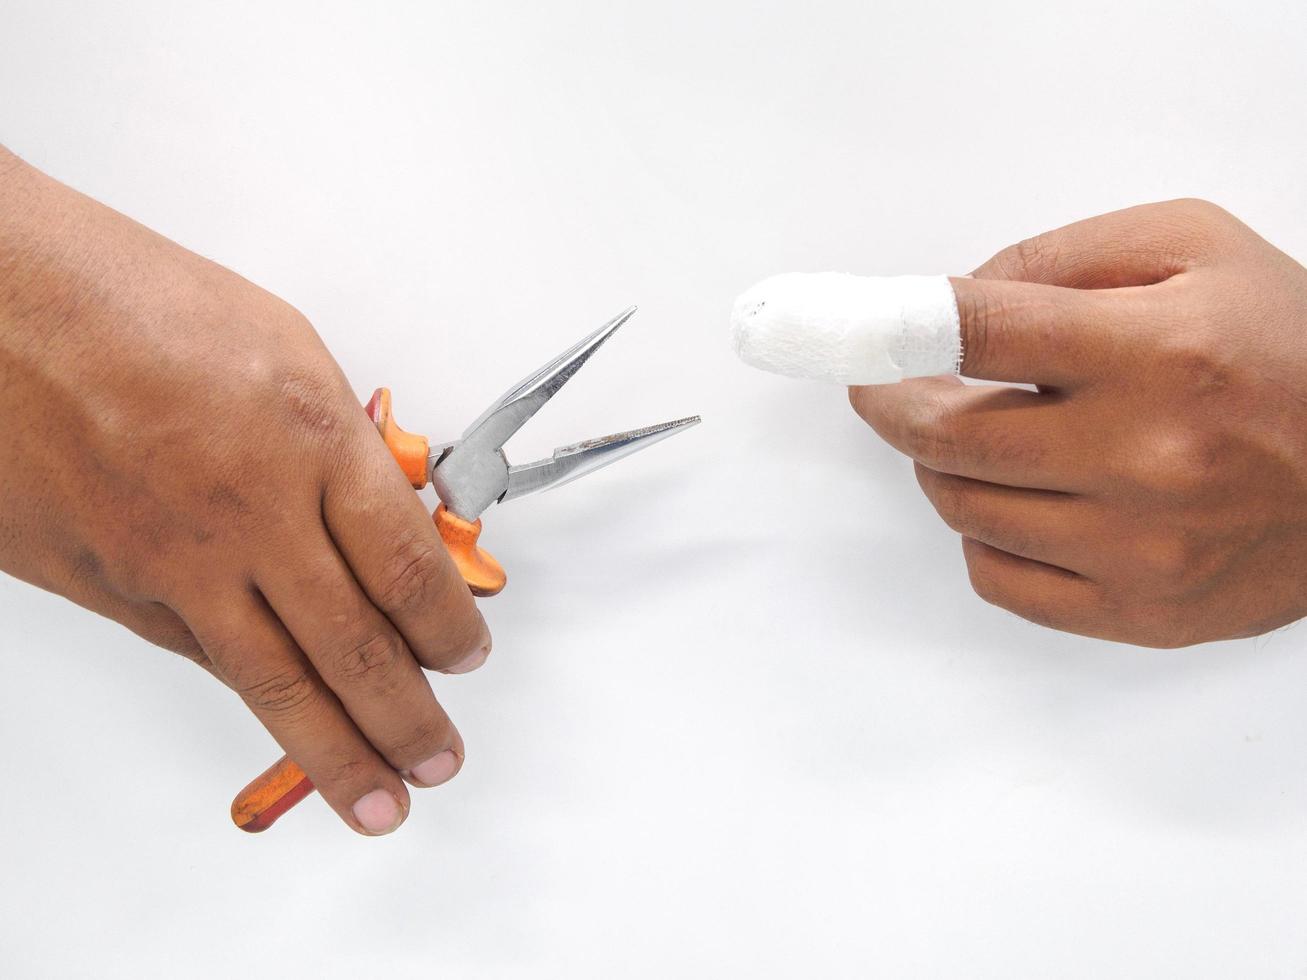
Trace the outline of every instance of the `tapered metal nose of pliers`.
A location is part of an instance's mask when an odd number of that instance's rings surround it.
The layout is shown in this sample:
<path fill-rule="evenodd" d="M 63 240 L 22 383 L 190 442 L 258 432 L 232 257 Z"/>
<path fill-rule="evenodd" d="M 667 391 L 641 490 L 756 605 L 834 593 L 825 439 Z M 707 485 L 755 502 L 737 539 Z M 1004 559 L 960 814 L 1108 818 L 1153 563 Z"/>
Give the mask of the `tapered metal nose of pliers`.
<path fill-rule="evenodd" d="M 509 467 L 508 488 L 500 498 L 501 502 L 568 483 L 652 445 L 700 422 L 699 415 L 585 441 L 556 449 L 551 457 L 529 463 Z"/>
<path fill-rule="evenodd" d="M 540 367 L 502 395 L 454 443 L 432 448 L 430 462 L 430 479 L 446 508 L 466 520 L 475 520 L 489 505 L 568 483 L 645 448 L 701 421 L 698 415 L 560 447 L 550 457 L 517 466 L 509 464 L 502 446 L 580 370 L 593 354 L 637 312 L 633 305 Z"/>

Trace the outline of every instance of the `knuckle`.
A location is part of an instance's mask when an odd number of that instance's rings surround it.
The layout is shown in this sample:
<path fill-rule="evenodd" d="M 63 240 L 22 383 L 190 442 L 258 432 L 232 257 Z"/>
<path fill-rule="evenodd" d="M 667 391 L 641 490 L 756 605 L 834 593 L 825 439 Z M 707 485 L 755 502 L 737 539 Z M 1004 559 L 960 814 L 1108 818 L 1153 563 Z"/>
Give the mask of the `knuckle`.
<path fill-rule="evenodd" d="M 1178 256 L 1195 257 L 1219 249 L 1221 243 L 1230 241 L 1231 233 L 1241 224 L 1232 214 L 1212 202 L 1197 198 L 1185 198 L 1167 202 L 1159 206 L 1158 213 L 1160 238 L 1170 241 L 1169 250 Z"/>
<path fill-rule="evenodd" d="M 348 757 L 335 760 L 326 764 L 321 773 L 314 773 L 313 782 L 318 785 L 351 786 L 364 780 L 372 773 L 373 765 L 369 760 L 352 757 Z"/>
<path fill-rule="evenodd" d="M 174 652 L 187 659 L 199 664 L 208 664 L 209 660 L 200 644 L 191 635 L 175 639 L 168 648 Z"/>
<path fill-rule="evenodd" d="M 1238 380 L 1237 364 L 1227 342 L 1222 341 L 1210 324 L 1213 315 L 1201 297 L 1195 297 L 1187 316 L 1187 322 L 1165 331 L 1158 341 L 1156 349 L 1162 365 L 1172 383 L 1189 391 L 1199 398 L 1211 398 L 1229 389 Z"/>
<path fill-rule="evenodd" d="M 1164 497 L 1173 505 L 1179 502 L 1195 502 L 1209 497 L 1221 485 L 1218 476 L 1225 448 L 1218 434 L 1186 429 L 1160 434 L 1151 440 L 1146 451 L 1137 457 L 1136 482 L 1145 490 Z"/>
<path fill-rule="evenodd" d="M 1206 349 L 1201 335 L 1197 331 L 1184 333 L 1164 344 L 1161 351 L 1168 373 L 1177 385 L 1210 388 L 1221 386 L 1224 379 L 1224 370 L 1218 355 Z"/>
<path fill-rule="evenodd" d="M 436 545 L 420 537 L 417 532 L 411 530 L 393 551 L 382 574 L 379 598 L 383 607 L 390 610 L 410 610 L 424 607 L 439 596 L 440 585 L 445 576 L 446 560 Z"/>
<path fill-rule="evenodd" d="M 982 268 L 987 273 L 986 278 L 991 277 L 1009 280 L 1020 280 L 1024 278 L 1025 270 L 1023 258 L 1021 254 L 1020 245 L 1013 245 L 1005 248 L 994 255 Z"/>
<path fill-rule="evenodd" d="M 345 420 L 341 408 L 339 384 L 317 372 L 295 368 L 279 373 L 274 382 L 276 396 L 284 418 L 288 419 L 298 430 L 312 438 L 326 440 L 333 438 L 344 428 Z"/>
<path fill-rule="evenodd" d="M 1135 645 L 1156 649 L 1167 650 L 1184 648 L 1201 641 L 1195 639 L 1191 639 L 1177 627 L 1172 626 L 1166 628 L 1147 631 L 1134 641 Z"/>
<path fill-rule="evenodd" d="M 1100 610 L 1086 607 L 1083 599 L 1054 590 L 1039 590 L 985 599 L 989 602 L 1036 626 L 1077 635 L 1104 636 L 1110 633 L 1110 619 Z"/>
<path fill-rule="evenodd" d="M 957 296 L 963 356 L 969 369 L 973 370 L 986 361 L 989 338 L 1001 315 L 997 302 L 983 289 L 965 289 Z"/>
<path fill-rule="evenodd" d="M 867 391 L 867 386 L 849 386 L 847 393 L 849 402 L 854 412 L 865 420 L 868 418 Z"/>
<path fill-rule="evenodd" d="M 1022 602 L 1009 604 L 1003 607 L 1017 616 L 1035 625 L 1051 629 L 1074 632 L 1078 631 L 1069 622 L 1066 612 L 1055 601 L 1048 599 L 1027 599 Z"/>
<path fill-rule="evenodd" d="M 904 442 L 909 455 L 934 470 L 946 470 L 956 461 L 958 448 L 957 427 L 957 411 L 945 400 L 936 395 L 922 400 L 905 422 Z"/>
<path fill-rule="evenodd" d="M 173 652 L 187 659 L 200 664 L 209 664 L 209 659 L 203 647 L 191 632 L 182 625 L 174 629 L 162 628 L 151 639 L 156 645 Z"/>
<path fill-rule="evenodd" d="M 1080 620 L 1082 614 L 1055 593 L 1049 592 L 1031 593 L 1027 590 L 1014 591 L 1004 583 L 1001 569 L 984 547 L 976 547 L 974 539 L 964 539 L 964 548 L 967 558 L 968 573 L 972 589 L 980 599 L 1036 625 L 1064 631 L 1084 632 Z"/>
<path fill-rule="evenodd" d="M 1003 606 L 1003 592 L 993 563 L 981 548 L 970 547 L 964 549 L 970 585 L 977 596 L 986 602 L 994 605 Z"/>
<path fill-rule="evenodd" d="M 1224 223 L 1232 220 L 1232 215 L 1222 207 L 1208 200 L 1196 197 L 1186 197 L 1167 202 L 1167 210 L 1177 217 L 1200 224 L 1209 225 Z"/>
<path fill-rule="evenodd" d="M 1213 578 L 1221 562 L 1211 547 L 1197 536 L 1177 532 L 1153 537 L 1141 543 L 1137 557 L 1152 600 L 1167 600 L 1189 595 Z"/>
<path fill-rule="evenodd" d="M 939 481 L 932 502 L 944 523 L 955 532 L 1015 555 L 1031 555 L 1032 541 L 1029 534 L 1014 526 L 1010 520 L 1003 520 L 985 500 L 970 481 L 964 478 L 946 476 Z"/>
<path fill-rule="evenodd" d="M 947 526 L 959 533 L 963 533 L 974 528 L 974 509 L 964 485 L 960 479 L 941 474 L 930 478 L 926 492 L 937 513 Z"/>
<path fill-rule="evenodd" d="M 375 687 L 390 675 L 399 655 L 399 646 L 396 638 L 383 631 L 378 631 L 346 644 L 333 658 L 334 673 L 347 683 L 354 684 L 366 683 Z"/>
<path fill-rule="evenodd" d="M 855 413 L 867 424 L 877 429 L 894 420 L 895 390 L 899 386 L 889 385 L 864 385 L 862 386 L 851 386 L 848 390 L 849 401 Z"/>
<path fill-rule="evenodd" d="M 430 757 L 450 742 L 451 726 L 448 720 L 425 719 L 412 725 L 390 748 L 391 761 L 399 766 L 415 764 Z"/>
<path fill-rule="evenodd" d="M 987 273 L 983 278 L 997 278 L 1012 281 L 1040 281 L 1055 266 L 1058 255 L 1058 246 L 1048 234 L 1039 234 L 1022 240 L 1003 249 L 994 255 L 982 268 Z"/>
<path fill-rule="evenodd" d="M 1057 266 L 1059 255 L 1059 247 L 1048 235 L 1040 234 L 1023 240 L 1008 250 L 1010 257 L 1007 261 L 1011 267 L 1010 278 L 1026 281 L 1041 281 Z"/>
<path fill-rule="evenodd" d="M 1193 637 L 1188 611 L 1176 602 L 1155 600 L 1135 612 L 1129 621 L 1129 626 L 1121 634 L 1119 639 L 1137 646 L 1155 649 L 1175 649 L 1191 645 L 1198 640 Z"/>
<path fill-rule="evenodd" d="M 1182 540 L 1167 536 L 1153 537 L 1141 545 L 1137 558 L 1154 594 L 1168 594 L 1182 585 L 1190 567 L 1190 551 Z"/>
<path fill-rule="evenodd" d="M 257 712 L 284 717 L 299 715 L 314 701 L 317 693 L 312 679 L 308 672 L 303 670 L 286 670 L 277 672 L 254 681 L 237 686 L 237 692 L 250 707 Z"/>
<path fill-rule="evenodd" d="M 177 617 L 163 614 L 154 608 L 147 606 L 128 615 L 124 622 L 133 632 L 155 645 L 203 666 L 210 665 L 210 660 L 203 646 L 188 627 Z"/>

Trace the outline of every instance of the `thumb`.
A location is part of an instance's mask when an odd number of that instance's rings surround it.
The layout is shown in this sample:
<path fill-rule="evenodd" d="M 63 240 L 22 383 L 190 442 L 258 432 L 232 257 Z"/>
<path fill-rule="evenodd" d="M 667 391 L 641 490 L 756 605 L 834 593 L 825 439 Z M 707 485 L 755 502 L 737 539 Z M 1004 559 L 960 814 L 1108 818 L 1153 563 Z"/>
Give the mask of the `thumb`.
<path fill-rule="evenodd" d="M 960 277 L 949 279 L 956 299 L 962 356 L 960 373 L 976 379 L 1034 384 L 1066 388 L 1100 375 L 1125 334 L 1130 333 L 1140 317 L 1117 290 L 1081 290 L 1023 282 Z"/>

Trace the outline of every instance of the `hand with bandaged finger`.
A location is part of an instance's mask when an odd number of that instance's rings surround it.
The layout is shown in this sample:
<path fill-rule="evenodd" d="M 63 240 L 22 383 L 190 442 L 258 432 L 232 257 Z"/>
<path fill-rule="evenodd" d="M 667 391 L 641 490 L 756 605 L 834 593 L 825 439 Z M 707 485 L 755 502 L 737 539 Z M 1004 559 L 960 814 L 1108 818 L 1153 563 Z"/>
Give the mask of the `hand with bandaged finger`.
<path fill-rule="evenodd" d="M 982 598 L 1037 623 L 1065 631 L 1149 646 L 1168 647 L 1261 634 L 1307 615 L 1307 270 L 1214 204 L 1178 201 L 1128 209 L 1067 226 L 1003 250 L 968 277 L 865 278 L 832 274 L 773 277 L 739 298 L 733 320 L 736 348 L 746 361 L 774 371 L 847 383 L 853 408 L 891 445 L 913 458 L 920 486 L 945 522 L 959 534 L 973 587 Z M 998 384 L 966 385 L 951 373 L 968 377 Z"/>

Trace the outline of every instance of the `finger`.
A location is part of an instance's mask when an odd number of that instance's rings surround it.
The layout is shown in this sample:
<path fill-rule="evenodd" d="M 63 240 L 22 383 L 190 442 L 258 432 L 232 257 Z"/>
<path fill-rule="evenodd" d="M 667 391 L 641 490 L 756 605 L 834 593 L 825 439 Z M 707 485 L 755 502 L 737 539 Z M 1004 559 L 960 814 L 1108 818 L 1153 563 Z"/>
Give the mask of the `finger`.
<path fill-rule="evenodd" d="M 1099 587 L 1089 579 L 1066 570 L 1014 555 L 970 538 L 963 538 L 963 550 L 972 586 L 979 597 L 1036 624 L 1063 631 L 1092 636 L 1104 636 L 1111 632 L 1111 620 Z"/>
<path fill-rule="evenodd" d="M 1101 289 L 1155 284 L 1206 262 L 1220 238 L 1217 233 L 1223 223 L 1235 220 L 1217 207 L 1202 201 L 1180 200 L 1133 207 L 1086 219 L 1033 237 L 1003 249 L 973 272 L 975 278 L 1011 280 L 1081 289 Z"/>
<path fill-rule="evenodd" d="M 461 737 L 435 697 L 425 675 L 397 630 L 371 603 L 324 532 L 318 540 L 302 542 L 272 568 L 259 574 L 258 586 L 271 607 L 363 735 L 393 768 L 421 786 L 435 786 L 453 777 L 461 767 L 464 751 Z"/>
<path fill-rule="evenodd" d="M 1095 467 L 1089 466 L 1080 447 L 1087 444 L 1077 433 L 1078 422 L 1061 396 L 1005 387 L 966 385 L 953 376 L 910 380 L 896 384 L 850 388 L 850 400 L 856 412 L 891 446 L 932 470 L 996 484 L 1066 492 L 1090 491 Z"/>
<path fill-rule="evenodd" d="M 974 539 L 1011 554 L 1080 573 L 1087 572 L 1085 530 L 1090 504 L 1081 496 L 1048 491 L 999 485 L 939 472 L 917 463 L 915 469 L 919 485 L 945 523 L 964 537 Z"/>
<path fill-rule="evenodd" d="M 225 601 L 221 620 L 195 618 L 196 635 L 226 682 L 236 691 L 286 752 L 305 772 L 326 801 L 349 826 L 366 835 L 386 834 L 398 827 L 408 814 L 409 796 L 402 780 L 364 737 L 269 607 L 255 595 L 243 601 Z"/>
<path fill-rule="evenodd" d="M 1068 389 L 1110 376 L 1121 359 L 1121 350 L 1152 313 L 1152 302 L 1138 290 L 1081 290 L 1021 282 L 964 278 L 950 278 L 957 302 L 963 355 L 960 373 L 978 379 L 1035 384 Z"/>
<path fill-rule="evenodd" d="M 478 667 L 490 653 L 490 632 L 466 585 L 445 548 L 429 514 L 376 433 L 371 431 L 358 440 L 358 455 L 329 482 L 323 500 L 323 513 L 330 535 L 368 598 L 397 628 L 420 663 L 432 669 L 461 673 Z"/>

